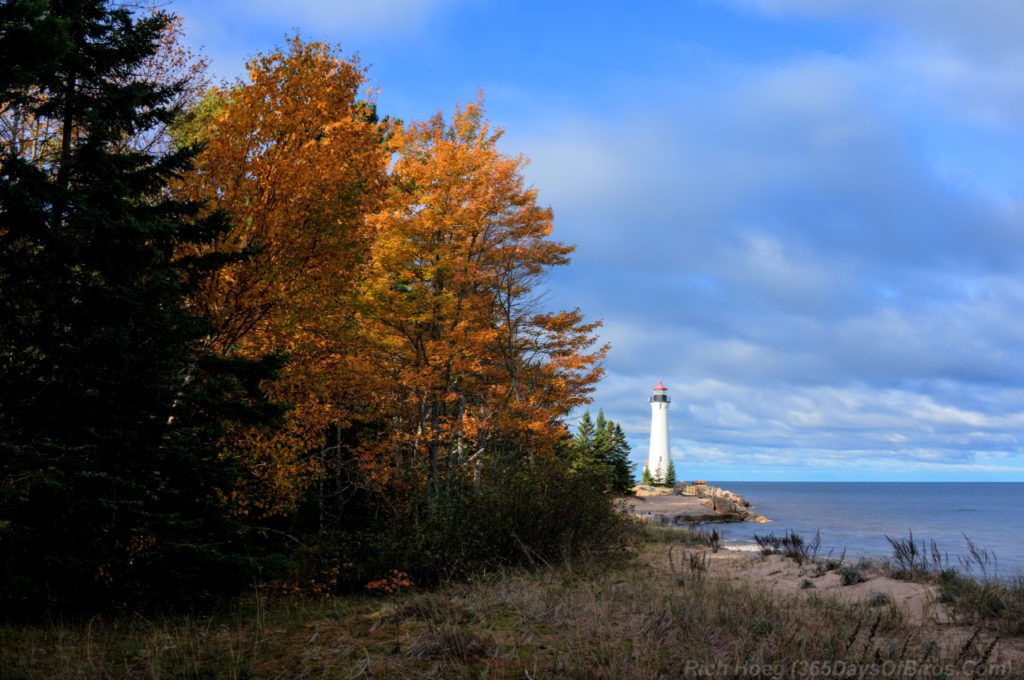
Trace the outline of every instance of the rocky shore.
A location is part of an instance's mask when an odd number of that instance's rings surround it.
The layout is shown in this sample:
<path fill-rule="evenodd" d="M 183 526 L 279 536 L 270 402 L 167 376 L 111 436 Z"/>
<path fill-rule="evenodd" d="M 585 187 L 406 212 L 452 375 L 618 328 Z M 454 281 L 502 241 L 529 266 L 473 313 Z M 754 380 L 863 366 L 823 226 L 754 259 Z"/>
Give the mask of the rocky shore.
<path fill-rule="evenodd" d="M 723 523 L 749 521 L 763 523 L 770 521 L 765 517 L 754 512 L 752 504 L 737 494 L 721 488 L 708 485 L 681 485 L 674 488 L 658 487 L 640 484 L 633 488 L 633 495 L 620 499 L 619 503 L 621 510 L 652 524 L 668 526 L 683 526 L 698 523 Z"/>

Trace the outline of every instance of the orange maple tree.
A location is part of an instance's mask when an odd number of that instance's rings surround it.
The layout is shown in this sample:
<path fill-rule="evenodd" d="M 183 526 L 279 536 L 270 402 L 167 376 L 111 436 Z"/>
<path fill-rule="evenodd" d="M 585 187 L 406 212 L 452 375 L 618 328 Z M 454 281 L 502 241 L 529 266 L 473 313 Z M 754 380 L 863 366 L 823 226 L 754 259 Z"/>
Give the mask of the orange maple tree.
<path fill-rule="evenodd" d="M 236 431 L 229 452 L 241 458 L 250 474 L 236 501 L 258 512 L 287 511 L 315 476 L 321 465 L 307 453 L 319 445 L 325 428 L 345 419 L 332 377 L 337 372 L 340 354 L 353 330 L 351 297 L 356 273 L 370 237 L 363 217 L 376 206 L 384 184 L 387 155 L 371 103 L 361 98 L 365 75 L 357 60 L 344 58 L 328 45 L 295 39 L 286 50 L 259 57 L 248 63 L 249 81 L 211 90 L 182 127 L 184 142 L 200 139 L 205 146 L 192 173 L 182 178 L 177 188 L 182 195 L 206 202 L 210 209 L 226 211 L 233 228 L 213 247 L 226 254 L 248 252 L 250 256 L 229 266 L 200 285 L 192 301 L 216 329 L 208 341 L 221 352 L 255 356 L 278 352 L 288 358 L 279 380 L 269 388 L 273 397 L 291 406 L 283 428 Z"/>
<path fill-rule="evenodd" d="M 567 264 L 572 247 L 551 239 L 552 215 L 523 180 L 524 158 L 505 155 L 496 147 L 502 133 L 485 122 L 481 101 L 457 110 L 449 122 L 439 114 L 427 122 L 396 125 L 376 120 L 371 104 L 359 98 L 365 75 L 356 61 L 344 59 L 327 45 L 292 40 L 289 50 L 260 57 L 249 64 L 249 81 L 210 91 L 179 130 L 180 141 L 200 140 L 206 145 L 194 172 L 182 179 L 177 191 L 228 213 L 233 228 L 213 247 L 226 254 L 251 254 L 200 285 L 192 301 L 216 328 L 209 341 L 218 351 L 256 357 L 275 351 L 289 360 L 270 392 L 292 407 L 284 427 L 234 431 L 226 453 L 239 457 L 247 471 L 234 499 L 239 510 L 262 514 L 288 512 L 314 481 L 351 472 L 398 498 L 428 500 L 473 477 L 490 458 L 551 453 L 565 433 L 562 417 L 586 400 L 600 374 L 605 348 L 595 346 L 596 323 L 586 322 L 579 310 L 547 313 L 537 301 L 537 286 L 549 268 Z"/>
<path fill-rule="evenodd" d="M 496 147 L 502 131 L 490 129 L 479 101 L 457 110 L 449 123 L 439 114 L 426 123 L 411 123 L 394 132 L 390 145 L 396 155 L 383 208 L 369 218 L 374 234 L 369 264 L 361 282 L 362 351 L 358 356 L 378 427 L 376 441 L 365 450 L 376 471 L 418 497 L 432 497 L 474 472 L 488 457 L 502 453 L 520 455 L 551 451 L 565 432 L 560 418 L 585 401 L 600 375 L 605 348 L 594 348 L 596 323 L 586 323 L 578 310 L 546 314 L 539 309 L 536 286 L 548 268 L 566 264 L 573 247 L 551 240 L 552 212 L 537 203 L 537 191 L 524 187 L 523 158 L 506 156 Z"/>

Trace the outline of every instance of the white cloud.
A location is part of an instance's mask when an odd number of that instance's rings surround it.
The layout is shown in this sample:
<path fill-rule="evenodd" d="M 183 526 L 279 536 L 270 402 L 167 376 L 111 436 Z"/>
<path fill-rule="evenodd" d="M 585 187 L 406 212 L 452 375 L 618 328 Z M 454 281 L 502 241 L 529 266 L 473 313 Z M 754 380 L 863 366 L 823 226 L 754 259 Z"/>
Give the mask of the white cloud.
<path fill-rule="evenodd" d="M 1015 433 L 1024 423 L 1024 393 L 1009 386 L 1024 379 L 1024 294 L 1014 272 L 1022 257 L 1013 215 L 981 196 L 952 191 L 885 129 L 886 121 L 842 87 L 833 88 L 837 101 L 803 101 L 790 78 L 802 69 L 790 69 L 782 80 L 767 74 L 721 95 L 719 102 L 743 98 L 744 116 L 718 115 L 715 98 L 707 104 L 717 125 L 684 113 L 670 136 L 653 120 L 570 131 L 537 160 L 546 198 L 554 203 L 561 233 L 582 243 L 573 275 L 557 295 L 609 320 L 605 337 L 614 345 L 596 402 L 627 427 L 641 454 L 646 452 L 646 396 L 651 384 L 662 377 L 672 389 L 674 452 L 692 463 L 720 467 L 726 454 L 736 466 L 809 466 L 831 469 L 877 469 L 890 460 L 920 460 L 927 453 L 928 470 L 952 473 L 964 466 L 988 474 L 1017 467 L 970 463 L 979 453 L 1020 455 Z M 600 182 L 572 184 L 573 148 L 587 149 L 588 140 L 601 158 Z M 817 131 L 844 127 L 858 131 L 821 143 Z M 650 142 L 635 140 L 639 128 L 664 145 L 649 156 Z M 766 84 L 785 81 L 783 97 Z M 704 457 L 688 449 L 695 445 L 716 454 Z M 602 281 L 602 272 L 615 272 L 613 280 Z"/>
<path fill-rule="evenodd" d="M 1015 165 L 1019 156 L 1002 142 L 1024 131 L 1024 9 L 1020 2 L 940 0 L 732 0 L 782 21 L 795 14 L 851 23 L 841 54 L 808 53 L 758 65 L 702 61 L 701 90 L 652 83 L 643 107 L 602 119 L 577 117 L 515 141 L 535 161 L 530 174 L 555 209 L 560 237 L 580 243 L 574 274 L 551 282 L 557 298 L 606 319 L 613 348 L 596 402 L 626 427 L 641 454 L 646 452 L 648 389 L 660 377 L 671 389 L 673 455 L 695 468 L 712 467 L 905 471 L 909 474 L 1024 474 L 1024 388 L 1024 289 L 1018 277 L 1024 263 L 1024 222 L 1015 193 L 983 185 L 991 160 Z"/>
<path fill-rule="evenodd" d="M 733 5 L 750 8 L 769 17 L 782 18 L 793 16 L 868 22 L 879 29 L 875 42 L 861 57 L 887 98 L 898 97 L 906 105 L 928 105 L 941 108 L 946 114 L 975 124 L 1004 126 L 1022 120 L 1024 108 L 1024 42 L 1019 38 L 1024 32 L 1024 4 L 1016 0 L 769 0 L 725 0 Z"/>

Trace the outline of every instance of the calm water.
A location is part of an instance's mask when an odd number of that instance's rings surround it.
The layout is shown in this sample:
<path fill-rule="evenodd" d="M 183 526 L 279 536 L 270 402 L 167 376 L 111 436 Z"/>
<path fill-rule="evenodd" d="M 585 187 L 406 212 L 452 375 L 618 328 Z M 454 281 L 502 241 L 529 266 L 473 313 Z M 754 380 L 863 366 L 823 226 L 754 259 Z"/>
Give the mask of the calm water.
<path fill-rule="evenodd" d="M 810 539 L 818 529 L 822 537 L 822 555 L 832 548 L 836 555 L 845 548 L 849 557 L 889 555 L 891 551 L 885 536 L 904 539 L 912 529 L 915 539 L 934 540 L 953 562 L 965 552 L 964 534 L 996 556 L 1000 573 L 1007 576 L 1024 574 L 1024 533 L 1021 528 L 1024 483 L 867 483 L 711 482 L 741 495 L 754 505 L 757 512 L 774 521 L 765 525 L 750 523 L 719 525 L 725 544 L 736 547 L 752 546 L 754 534 L 782 533 L 789 528 Z"/>

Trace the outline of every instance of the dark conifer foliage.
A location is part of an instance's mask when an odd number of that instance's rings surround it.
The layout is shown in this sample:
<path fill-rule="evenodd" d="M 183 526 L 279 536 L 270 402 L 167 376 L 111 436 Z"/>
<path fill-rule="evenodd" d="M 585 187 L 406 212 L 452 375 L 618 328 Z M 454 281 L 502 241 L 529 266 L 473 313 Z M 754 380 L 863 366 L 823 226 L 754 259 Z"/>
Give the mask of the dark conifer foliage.
<path fill-rule="evenodd" d="M 6 143 L 0 161 L 0 599 L 0 608 L 38 610 L 40 605 L 95 607 L 189 593 L 190 598 L 222 591 L 230 585 L 218 580 L 246 578 L 236 549 L 237 528 L 221 506 L 234 474 L 231 463 L 218 456 L 218 442 L 226 423 L 274 419 L 278 412 L 261 397 L 259 382 L 274 372 L 270 363 L 212 357 L 202 349 L 207 326 L 184 305 L 186 287 L 217 265 L 202 259 L 174 260 L 181 246 L 212 240 L 224 227 L 223 219 L 197 219 L 198 206 L 168 199 L 166 182 L 189 165 L 192 149 L 156 157 L 132 150 L 122 141 L 176 114 L 167 105 L 178 86 L 143 82 L 134 75 L 152 52 L 167 17 L 160 14 L 140 18 L 113 4 L 95 0 L 11 0 L 0 4 L 0 104 L 8 117 L 33 120 L 40 136 L 30 144 Z"/>
<path fill-rule="evenodd" d="M 629 460 L 631 449 L 620 425 L 606 418 L 602 409 L 594 422 L 588 410 L 584 412 L 576 433 L 572 438 L 571 449 L 574 468 L 595 472 L 609 489 L 616 492 L 625 492 L 634 485 L 634 466 Z"/>

